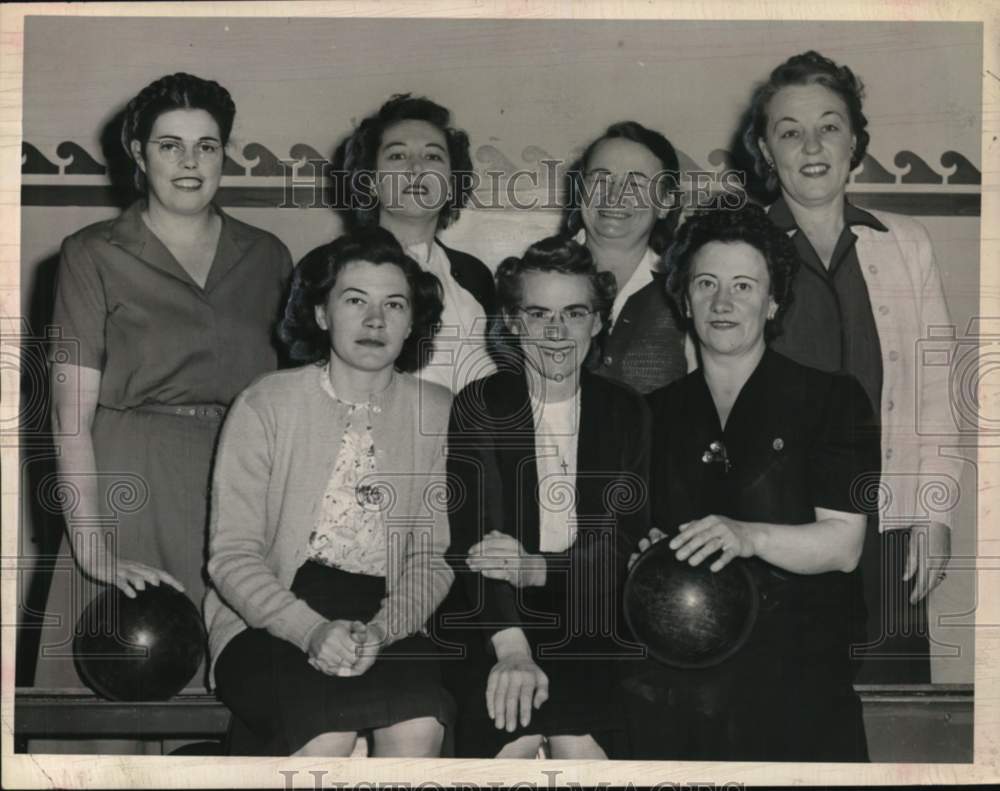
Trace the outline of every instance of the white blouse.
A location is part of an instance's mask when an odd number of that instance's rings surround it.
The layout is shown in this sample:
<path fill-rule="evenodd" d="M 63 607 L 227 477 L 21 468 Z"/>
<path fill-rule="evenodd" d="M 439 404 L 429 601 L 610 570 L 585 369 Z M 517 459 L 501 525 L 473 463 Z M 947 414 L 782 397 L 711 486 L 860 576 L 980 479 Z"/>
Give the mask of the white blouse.
<path fill-rule="evenodd" d="M 421 243 L 409 246 L 406 251 L 426 270 L 437 276 L 442 283 L 444 295 L 444 308 L 441 321 L 441 329 L 434 341 L 434 350 L 428 363 L 415 374 L 422 379 L 440 384 L 456 394 L 469 383 L 496 373 L 496 367 L 487 351 L 486 342 L 487 318 L 484 309 L 471 293 L 460 285 L 451 274 L 451 264 L 443 248 L 436 242 L 432 244 Z"/>
<path fill-rule="evenodd" d="M 535 427 L 535 440 L 540 526 L 540 550 L 544 552 L 563 552 L 575 542 L 577 531 L 576 500 L 576 483 L 580 396 L 578 389 L 575 396 L 560 402 L 543 402 L 531 398 Z"/>

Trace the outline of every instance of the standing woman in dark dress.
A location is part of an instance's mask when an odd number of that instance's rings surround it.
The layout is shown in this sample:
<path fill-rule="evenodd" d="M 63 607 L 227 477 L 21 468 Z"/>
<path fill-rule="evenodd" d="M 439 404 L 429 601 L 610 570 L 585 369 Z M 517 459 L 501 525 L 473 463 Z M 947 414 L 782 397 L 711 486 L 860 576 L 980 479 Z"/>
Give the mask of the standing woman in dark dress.
<path fill-rule="evenodd" d="M 454 678 L 466 674 L 467 688 L 455 680 L 461 715 L 456 727 L 456 754 L 461 757 L 533 758 L 545 738 L 551 758 L 624 757 L 624 729 L 611 670 L 612 658 L 623 650 L 616 604 L 628 554 L 647 528 L 648 413 L 640 396 L 630 389 L 580 368 L 593 338 L 600 334 L 615 294 L 612 276 L 597 271 L 588 249 L 565 237 L 552 237 L 533 244 L 521 258 L 509 258 L 497 269 L 498 298 L 517 361 L 470 385 L 455 399 L 449 436 L 449 473 L 456 485 L 450 517 L 453 542 L 449 551 L 469 600 L 464 610 L 451 610 L 438 636 L 446 640 L 455 636 L 448 623 L 469 627 L 466 658 L 445 671 Z"/>
<path fill-rule="evenodd" d="M 663 276 L 657 272 L 660 258 L 673 239 L 681 209 L 678 199 L 679 160 L 673 146 L 663 135 L 632 120 L 616 123 L 588 145 L 580 159 L 569 170 L 570 201 L 563 220 L 563 231 L 588 247 L 600 271 L 612 273 L 617 285 L 617 294 L 610 313 L 609 324 L 599 347 L 587 362 L 595 372 L 631 386 L 644 394 L 684 376 L 694 362 L 694 354 L 663 287 Z"/>
<path fill-rule="evenodd" d="M 59 450 L 59 484 L 74 495 L 64 502 L 69 531 L 61 553 L 74 555 L 77 572 L 56 574 L 46 611 L 61 620 L 43 631 L 35 685 L 47 687 L 83 687 L 73 665 L 70 642 L 77 615 L 100 588 L 92 583 L 114 584 L 130 597 L 147 585 L 170 584 L 185 592 L 197 606 L 203 598 L 207 499 L 211 460 L 219 428 L 231 399 L 254 378 L 278 365 L 272 338 L 291 268 L 289 252 L 275 236 L 231 218 L 214 204 L 236 109 L 228 91 L 217 83 L 179 72 L 153 82 L 127 104 L 121 140 L 135 164 L 136 183 L 144 196 L 116 219 L 94 224 L 67 238 L 62 245 L 53 321 L 71 343 L 69 359 L 54 358 L 51 365 L 52 417 Z"/>
<path fill-rule="evenodd" d="M 348 204 L 347 222 L 351 228 L 383 227 L 391 231 L 414 259 L 441 281 L 444 291 L 444 314 L 432 357 L 417 376 L 442 385 L 457 393 L 468 383 L 496 371 L 486 347 L 487 320 L 495 311 L 495 294 L 492 273 L 479 259 L 441 244 L 436 235 L 456 221 L 472 190 L 472 166 L 468 135 L 452 126 L 449 110 L 426 98 L 404 94 L 391 97 L 376 113 L 364 119 L 343 147 L 343 166 Z"/>
<path fill-rule="evenodd" d="M 868 757 L 860 703 L 851 682 L 852 593 L 870 502 L 879 473 L 877 431 L 868 399 L 855 378 L 808 369 L 767 348 L 788 303 L 797 260 L 790 242 L 755 205 L 739 211 L 715 211 L 687 220 L 668 256 L 671 293 L 691 323 L 700 348 L 701 368 L 649 397 L 654 421 L 650 478 L 656 539 L 666 532 L 677 559 L 719 571 L 735 559 L 748 563 L 760 590 L 761 610 L 748 642 L 732 657 L 714 668 L 675 672 L 649 662 L 628 687 L 636 757 L 730 760 L 861 761 Z M 661 722 L 672 723 L 666 733 L 653 726 Z"/>
<path fill-rule="evenodd" d="M 752 96 L 751 117 L 742 140 L 775 199 L 768 212 L 772 223 L 790 235 L 802 265 L 794 282 L 795 299 L 774 348 L 797 362 L 827 371 L 844 371 L 858 378 L 880 420 L 884 491 L 888 508 L 872 521 L 862 563 L 869 618 L 868 644 L 857 649 L 864 661 L 859 678 L 870 682 L 930 683 L 927 596 L 944 578 L 951 551 L 951 524 L 960 476 L 960 462 L 940 455 L 938 436 L 954 432 L 949 405 L 948 366 L 921 365 L 919 340 L 930 337 L 932 327 L 952 327 L 930 238 L 922 225 L 911 217 L 857 208 L 846 198 L 847 177 L 863 161 L 870 137 L 862 108 L 863 84 L 850 69 L 811 51 L 793 57 L 776 68 Z"/>

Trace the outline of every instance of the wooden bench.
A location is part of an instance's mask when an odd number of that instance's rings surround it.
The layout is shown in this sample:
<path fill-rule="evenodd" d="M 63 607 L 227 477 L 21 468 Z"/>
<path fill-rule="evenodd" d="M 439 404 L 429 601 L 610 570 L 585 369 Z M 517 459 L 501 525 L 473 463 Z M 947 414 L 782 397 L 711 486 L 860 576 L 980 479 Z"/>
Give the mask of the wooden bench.
<path fill-rule="evenodd" d="M 86 690 L 49 690 L 34 688 L 17 688 L 15 695 L 14 730 L 16 751 L 25 753 L 29 739 L 79 739 L 118 738 L 152 740 L 185 739 L 222 739 L 228 727 L 230 712 L 210 694 L 183 694 L 165 702 L 126 703 L 101 700 Z M 971 762 L 973 758 L 973 689 L 971 685 L 915 685 L 911 686 L 857 686 L 863 702 L 866 729 L 872 761 L 879 762 L 915 762 L 950 763 Z"/>
<path fill-rule="evenodd" d="M 111 739 L 116 738 L 154 740 L 175 739 L 221 739 L 226 733 L 230 717 L 229 710 L 211 694 L 181 694 L 168 701 L 156 702 L 117 702 L 100 699 L 87 689 L 46 689 L 21 687 L 15 690 L 14 723 L 15 752 L 25 752 L 28 739 Z"/>

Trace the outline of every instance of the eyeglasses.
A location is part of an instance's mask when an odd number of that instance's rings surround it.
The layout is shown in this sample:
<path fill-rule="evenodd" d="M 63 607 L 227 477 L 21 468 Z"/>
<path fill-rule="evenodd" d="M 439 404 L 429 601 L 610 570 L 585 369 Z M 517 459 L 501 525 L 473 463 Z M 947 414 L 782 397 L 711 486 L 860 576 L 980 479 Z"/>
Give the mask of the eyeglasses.
<path fill-rule="evenodd" d="M 557 316 L 566 326 L 578 326 L 584 323 L 593 315 L 594 311 L 584 307 L 572 307 L 556 311 L 546 308 L 522 308 L 518 308 L 529 324 L 550 324 L 555 322 Z"/>
<path fill-rule="evenodd" d="M 170 163 L 175 164 L 186 158 L 188 153 L 188 148 L 180 141 L 174 138 L 159 138 L 148 141 L 157 146 L 157 152 L 160 157 Z M 193 144 L 194 158 L 198 161 L 213 161 L 219 158 L 224 150 L 220 142 L 209 140 L 200 140 Z"/>

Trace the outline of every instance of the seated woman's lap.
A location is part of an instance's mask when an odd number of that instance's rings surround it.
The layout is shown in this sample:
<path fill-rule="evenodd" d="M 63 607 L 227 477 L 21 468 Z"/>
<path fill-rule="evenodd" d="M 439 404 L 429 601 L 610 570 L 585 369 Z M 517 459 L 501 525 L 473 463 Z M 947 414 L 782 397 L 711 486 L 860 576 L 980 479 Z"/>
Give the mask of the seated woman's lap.
<path fill-rule="evenodd" d="M 763 614 L 746 646 L 719 666 L 697 670 L 670 669 L 651 660 L 623 669 L 629 739 L 634 758 L 650 760 L 796 760 L 867 761 L 860 704 L 851 684 L 846 642 L 841 656 L 836 647 L 801 644 L 802 632 L 785 611 Z"/>
<path fill-rule="evenodd" d="M 415 634 L 386 648 L 368 671 L 361 676 L 346 678 L 325 675 L 308 664 L 307 657 L 298 647 L 259 629 L 247 629 L 232 639 L 220 655 L 215 670 L 218 694 L 258 743 L 251 751 L 274 755 L 291 755 L 321 733 L 355 732 L 381 728 L 421 717 L 433 717 L 445 725 L 453 719 L 454 703 L 441 685 L 440 671 L 431 640 Z M 326 617 L 366 621 L 374 615 L 384 590 L 384 581 L 308 564 L 298 572 L 291 589 Z"/>
<path fill-rule="evenodd" d="M 549 699 L 533 712 L 529 726 L 518 726 L 513 732 L 497 729 L 488 715 L 485 700 L 485 684 L 490 668 L 484 667 L 476 675 L 476 682 L 466 687 L 462 697 L 461 717 L 456 727 L 455 744 L 457 757 L 494 758 L 505 748 L 521 738 L 567 737 L 567 744 L 577 737 L 589 736 L 607 757 L 622 759 L 628 757 L 622 710 L 609 682 L 607 694 L 603 694 L 599 682 L 611 678 L 610 664 L 603 660 L 578 659 L 570 665 L 570 660 L 564 659 L 538 663 L 549 679 Z M 582 686 L 585 679 L 590 679 L 590 693 Z"/>

